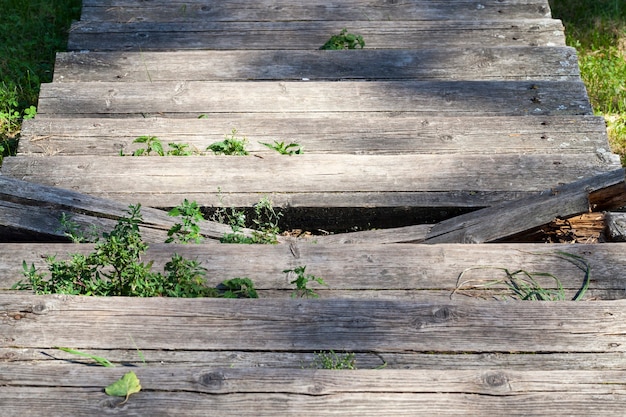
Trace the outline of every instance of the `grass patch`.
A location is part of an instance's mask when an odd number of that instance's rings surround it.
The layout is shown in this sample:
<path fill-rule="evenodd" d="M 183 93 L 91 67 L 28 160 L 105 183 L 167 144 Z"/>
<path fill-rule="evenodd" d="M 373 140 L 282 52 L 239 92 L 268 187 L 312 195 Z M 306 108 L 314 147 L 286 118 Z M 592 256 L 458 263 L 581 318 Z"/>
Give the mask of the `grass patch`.
<path fill-rule="evenodd" d="M 582 78 L 586 85 L 595 114 L 604 116 L 607 123 L 609 138 L 612 150 L 621 156 L 622 164 L 626 166 L 626 87 L 623 82 L 626 78 L 626 3 L 622 0 L 550 0 L 553 17 L 562 19 L 566 29 L 567 44 L 577 48 Z"/>
<path fill-rule="evenodd" d="M 72 20 L 76 20 L 80 18 L 81 0 L 0 0 L 0 8 L 2 15 L 0 22 L 0 145 L 3 157 L 16 152 L 22 118 L 33 114 L 39 95 L 40 84 L 52 81 L 55 53 L 66 49 L 68 32 Z"/>

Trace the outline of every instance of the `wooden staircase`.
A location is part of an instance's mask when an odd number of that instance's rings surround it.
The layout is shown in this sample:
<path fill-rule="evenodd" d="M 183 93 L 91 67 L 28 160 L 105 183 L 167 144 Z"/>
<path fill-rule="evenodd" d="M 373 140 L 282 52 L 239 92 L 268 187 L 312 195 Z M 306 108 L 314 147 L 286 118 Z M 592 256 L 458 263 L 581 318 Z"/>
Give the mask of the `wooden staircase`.
<path fill-rule="evenodd" d="M 88 252 L 93 246 L 61 243 L 0 243 L 0 403 L 3 416 L 58 416 L 147 415 L 151 416 L 402 415 L 622 416 L 626 397 L 625 243 L 551 245 L 532 243 L 461 244 L 497 241 L 543 225 L 556 217 L 613 209 L 625 204 L 626 188 L 618 157 L 609 153 L 604 120 L 594 116 L 579 74 L 575 50 L 565 46 L 562 23 L 551 18 L 548 0 L 384 0 L 243 1 L 83 0 L 82 18 L 71 29 L 68 53 L 58 53 L 53 83 L 42 86 L 37 118 L 24 123 L 18 157 L 6 158 L 0 173 L 0 224 L 7 230 L 41 231 L 58 240 L 53 224 L 62 211 L 72 212 L 79 223 L 109 227 L 129 204 L 142 203 L 145 211 L 144 235 L 151 244 L 144 260 L 159 269 L 174 252 L 199 261 L 207 270 L 210 286 L 243 275 L 253 280 L 261 298 L 248 300 L 36 296 L 9 290 L 21 277 L 22 259 L 44 269 L 46 256 Z M 250 207 L 266 195 L 284 212 L 291 225 L 317 233 L 312 239 L 282 237 L 278 245 L 219 245 L 225 227 L 208 221 L 202 226 L 206 241 L 199 245 L 160 244 L 171 221 L 162 210 L 193 199 L 209 211 L 221 206 Z M 512 300 L 502 286 L 486 287 L 482 283 L 502 277 L 505 271 L 535 271 L 558 277 L 569 300 L 588 285 L 583 301 L 535 302 Z M 201 150 L 234 130 L 248 138 L 250 156 L 129 157 L 139 146 L 134 139 L 145 134 Z M 293 277 L 282 272 L 300 266 L 325 280 L 329 287 L 314 287 L 321 299 L 291 299 Z M 141 380 L 142 390 L 125 401 L 106 396 L 102 389 L 132 369 Z M 317 48 L 344 28 L 365 38 L 364 50 L 322 51 Z M 357 370 L 316 369 L 318 352 L 354 353 Z M 59 345 L 102 356 L 119 365 L 113 369 L 85 365 L 90 362 L 58 350 Z M 303 155 L 279 155 L 260 144 L 276 140 L 303 145 Z M 387 230 L 339 233 L 370 228 Z"/>

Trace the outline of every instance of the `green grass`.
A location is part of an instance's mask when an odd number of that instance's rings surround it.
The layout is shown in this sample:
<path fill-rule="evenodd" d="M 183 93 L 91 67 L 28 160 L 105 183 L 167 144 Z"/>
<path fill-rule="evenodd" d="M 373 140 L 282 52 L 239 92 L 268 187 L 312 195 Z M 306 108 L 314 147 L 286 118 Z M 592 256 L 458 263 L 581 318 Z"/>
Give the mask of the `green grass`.
<path fill-rule="evenodd" d="M 610 143 L 613 151 L 621 155 L 622 163 L 626 166 L 626 2 L 622 0 L 550 0 L 553 16 L 562 20 L 566 28 L 567 44 L 577 48 L 582 77 L 587 87 L 590 99 L 596 114 L 604 116 L 607 122 Z"/>
<path fill-rule="evenodd" d="M 55 52 L 66 49 L 68 31 L 71 21 L 80 17 L 81 0 L 0 0 L 1 17 L 0 22 L 0 145 L 4 157 L 16 151 L 21 119 L 25 114 L 25 110 L 37 105 L 40 84 L 52 80 Z"/>

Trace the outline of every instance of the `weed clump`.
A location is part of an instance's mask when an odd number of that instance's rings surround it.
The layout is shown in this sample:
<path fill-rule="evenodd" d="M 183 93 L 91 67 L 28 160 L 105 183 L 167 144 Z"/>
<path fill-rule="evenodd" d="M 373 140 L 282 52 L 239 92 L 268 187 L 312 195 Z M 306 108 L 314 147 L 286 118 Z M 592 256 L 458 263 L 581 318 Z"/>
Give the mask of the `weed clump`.
<path fill-rule="evenodd" d="M 125 296 L 148 297 L 160 296 L 175 297 L 215 297 L 236 298 L 243 297 L 258 298 L 252 282 L 247 278 L 235 278 L 224 282 L 221 287 L 215 288 L 207 286 L 205 276 L 206 270 L 197 261 L 188 259 L 176 254 L 165 264 L 163 272 L 152 271 L 152 262 L 146 263 L 142 262 L 141 257 L 149 247 L 142 239 L 139 228 L 142 218 L 139 205 L 131 205 L 127 216 L 121 218 L 111 232 L 102 234 L 96 241 L 94 251 L 87 255 L 74 253 L 70 260 L 58 260 L 54 257 L 47 257 L 50 278 L 38 271 L 32 263 L 30 268 L 24 260 L 23 265 L 26 282 L 20 280 L 12 289 L 25 290 L 32 290 L 37 294 L 61 294 L 103 296 Z M 182 227 L 179 232 L 186 230 Z"/>

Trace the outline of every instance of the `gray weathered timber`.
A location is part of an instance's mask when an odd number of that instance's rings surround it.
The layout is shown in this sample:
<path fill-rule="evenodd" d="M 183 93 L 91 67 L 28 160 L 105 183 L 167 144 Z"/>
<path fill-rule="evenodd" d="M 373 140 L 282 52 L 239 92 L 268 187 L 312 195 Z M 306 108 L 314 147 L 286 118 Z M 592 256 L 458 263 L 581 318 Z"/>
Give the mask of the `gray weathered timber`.
<path fill-rule="evenodd" d="M 354 352 L 356 368 L 363 370 L 384 368 L 389 369 L 443 370 L 450 372 L 461 370 L 514 370 L 523 371 L 578 370 L 613 371 L 626 369 L 626 354 L 620 352 L 606 353 L 534 353 L 530 362 L 527 355 L 512 352 L 464 353 L 455 356 L 449 353 L 423 352 Z M 148 350 L 142 349 L 144 357 L 140 358 L 134 346 L 127 349 L 108 350 L 96 349 L 84 349 L 86 353 L 104 357 L 114 363 L 126 366 L 160 366 L 164 369 L 179 366 L 209 366 L 217 368 L 279 368 L 304 369 L 313 367 L 316 356 L 314 352 L 270 352 L 233 350 L 229 351 Z M 91 360 L 50 348 L 23 349 L 0 348 L 0 363 L 9 364 L 14 363 L 20 366 L 45 363 L 71 360 L 75 364 L 93 364 Z"/>
<path fill-rule="evenodd" d="M 441 49 L 385 50 L 370 49 L 341 51 L 197 51 L 148 52 L 70 52 L 57 54 L 54 77 L 54 82 L 81 82 L 100 81 L 131 82 L 231 80 L 299 80 L 306 78 L 313 80 L 361 79 L 392 80 L 404 79 L 523 80 L 580 80 L 575 49 L 567 47 L 503 47 L 497 48 L 471 47 Z"/>
<path fill-rule="evenodd" d="M 205 0 L 181 1 L 150 1 L 150 8 L 140 1 L 108 1 L 88 0 L 83 2 L 81 20 L 108 21 L 124 23 L 139 21 L 162 22 L 215 21 L 285 21 L 320 20 L 324 21 L 395 20 L 434 20 L 457 19 L 461 20 L 480 19 L 504 19 L 545 18 L 550 17 L 550 7 L 547 0 L 484 0 L 477 4 L 474 0 L 438 1 L 427 1 L 384 2 L 357 0 L 345 0 L 338 4 L 331 4 L 324 0 L 302 2 L 266 0 L 251 2 L 244 0 L 223 0 L 218 3 Z"/>
<path fill-rule="evenodd" d="M 26 348 L 69 346 L 78 349 L 114 349 L 131 348 L 133 339 L 139 349 L 237 350 L 245 346 L 248 351 L 313 351 L 318 350 L 396 352 L 410 351 L 465 352 L 624 352 L 623 334 L 626 330 L 626 304 L 624 300 L 587 302 L 502 302 L 467 300 L 454 300 L 443 303 L 423 301 L 373 300 L 325 299 L 238 299 L 101 298 L 62 296 L 31 296 L 0 293 L 0 310 L 5 318 L 0 324 L 0 348 Z"/>
<path fill-rule="evenodd" d="M 142 145 L 132 143 L 138 136 L 149 135 L 158 137 L 164 143 L 187 143 L 193 148 L 203 151 L 210 144 L 221 140 L 234 128 L 238 130 L 238 136 L 246 136 L 249 141 L 247 149 L 256 154 L 266 154 L 275 152 L 259 143 L 294 142 L 303 146 L 306 153 L 400 154 L 415 153 L 439 154 L 444 153 L 506 153 L 543 154 L 595 153 L 600 149 L 606 149 L 607 143 L 605 122 L 602 117 L 589 116 L 465 117 L 419 117 L 353 113 L 340 115 L 329 113 L 317 114 L 284 114 L 251 116 L 242 114 L 210 115 L 203 119 L 152 118 L 130 120 L 79 118 L 46 118 L 42 116 L 23 122 L 19 150 L 22 154 L 41 153 L 48 155 L 118 155 L 120 151 L 130 154 Z"/>
<path fill-rule="evenodd" d="M 626 241 L 626 213 L 620 212 L 613 212 L 611 213 L 607 213 L 606 219 L 607 225 L 607 233 L 610 240 L 622 242 Z"/>
<path fill-rule="evenodd" d="M 553 19 L 517 19 L 519 20 L 451 21 L 377 21 L 253 22 L 147 22 L 118 23 L 81 21 L 72 25 L 68 43 L 68 50 L 117 51 L 143 51 L 205 49 L 228 50 L 237 49 L 288 50 L 315 50 L 322 46 L 332 35 L 340 32 L 345 26 L 353 33 L 362 35 L 368 48 L 378 49 L 439 48 L 474 46 L 566 46 L 562 23 Z"/>
<path fill-rule="evenodd" d="M 0 226 L 16 229 L 49 237 L 58 237 L 63 236 L 63 232 L 59 230 L 60 226 L 59 220 L 62 213 L 66 213 L 78 224 L 88 228 L 92 225 L 106 229 L 110 229 L 120 217 L 127 215 L 128 204 L 87 195 L 70 190 L 46 186 L 0 175 Z M 175 218 L 168 216 L 166 212 L 143 206 L 141 211 L 143 218 L 142 231 L 149 240 L 162 241 L 168 230 L 177 222 Z M 206 237 L 218 239 L 231 230 L 228 226 L 210 221 L 206 221 L 200 224 L 202 234 Z M 181 201 L 171 206 L 180 205 Z"/>
<path fill-rule="evenodd" d="M 593 114 L 583 82 L 477 81 L 344 81 L 340 82 L 290 81 L 281 82 L 269 81 L 260 83 L 244 82 L 222 82 L 180 81 L 170 82 L 117 83 L 113 82 L 62 83 L 45 84 L 41 86 L 38 111 L 42 115 L 97 117 L 101 115 L 124 117 L 163 113 L 174 116 L 197 116 L 204 113 L 270 113 L 331 112 L 409 112 L 416 116 L 511 115 L 582 115 Z"/>
<path fill-rule="evenodd" d="M 569 245 L 521 244 L 497 244 L 468 246 L 462 245 L 416 245 L 408 244 L 386 245 L 373 244 L 353 245 L 327 244 L 313 239 L 276 245 L 190 245 L 152 244 L 142 258 L 143 262 L 153 262 L 154 270 L 161 271 L 174 253 L 197 261 L 205 268 L 208 285 L 215 286 L 224 281 L 236 277 L 248 277 L 253 280 L 256 290 L 267 292 L 261 298 L 274 297 L 289 298 L 295 287 L 291 282 L 295 277 L 282 271 L 306 265 L 307 272 L 323 278 L 329 287 L 323 287 L 314 283 L 310 286 L 320 293 L 322 298 L 358 298 L 357 292 L 366 292 L 369 298 L 397 297 L 404 291 L 404 297 L 416 300 L 433 300 L 437 291 L 439 300 L 463 300 L 469 297 L 503 299 L 512 294 L 501 285 L 481 287 L 484 282 L 507 278 L 501 267 L 512 271 L 521 270 L 553 274 L 561 283 L 570 298 L 583 286 L 585 274 L 575 256 L 586 262 L 591 269 L 590 291 L 584 299 L 618 299 L 626 297 L 626 279 L 622 272 L 626 267 L 626 261 L 622 255 L 626 249 L 626 244 Z M 6 290 L 22 279 L 22 261 L 43 271 L 47 270 L 46 258 L 68 259 L 71 253 L 88 253 L 94 249 L 91 244 L 0 244 L 0 289 Z M 556 288 L 555 280 L 545 277 L 537 277 L 545 288 Z"/>
<path fill-rule="evenodd" d="M 136 203 L 154 207 L 172 207 L 178 205 L 186 198 L 205 206 L 229 205 L 251 206 L 266 194 L 279 206 L 306 207 L 393 207 L 397 202 L 414 207 L 431 207 L 444 206 L 467 207 L 476 198 L 479 203 L 484 192 L 505 198 L 512 192 L 529 195 L 567 183 L 601 174 L 619 168 L 619 161 L 606 155 L 468 155 L 327 155 L 305 154 L 296 156 L 268 155 L 262 157 L 206 156 L 173 157 L 121 157 L 59 156 L 55 157 L 19 156 L 5 159 L 2 169 L 5 176 L 41 184 L 69 189 L 99 197 L 113 199 L 127 204 Z"/>
<path fill-rule="evenodd" d="M 528 416 L 532 414 L 533 407 L 541 405 L 543 410 L 555 407 L 551 415 L 614 415 L 626 394 L 622 386 L 626 371 L 536 371 L 478 370 L 458 371 L 388 370 L 383 372 L 375 370 L 338 371 L 309 369 L 253 369 L 247 370 L 188 365 L 168 368 L 146 367 L 134 370 L 142 385 L 142 391 L 134 395 L 120 408 L 124 414 L 132 413 L 156 415 L 201 415 L 201 408 L 212 409 L 217 406 L 223 407 L 227 416 L 290 415 L 307 411 L 305 415 L 354 415 L 355 410 L 368 416 L 376 416 L 375 412 L 406 416 L 434 412 L 438 415 L 459 415 L 468 408 L 488 409 L 496 415 Z M 62 412 L 81 411 L 81 416 L 96 416 L 115 408 L 123 399 L 110 398 L 96 388 L 122 377 L 127 369 L 92 368 L 75 364 L 39 364 L 27 368 L 15 365 L 2 365 L 4 394 L 1 398 L 14 412 L 24 410 L 22 396 L 29 393 L 36 404 L 49 404 L 46 411 L 52 406 L 55 417 Z M 47 383 L 40 376 L 58 374 L 57 383 Z M 29 415 L 44 415 L 44 407 L 36 407 Z M 566 403 L 562 398 L 566 396 L 577 399 Z M 26 392 L 20 395 L 20 388 Z"/>
<path fill-rule="evenodd" d="M 318 396 L 281 393 L 210 395 L 192 392 L 152 391 L 141 393 L 122 406 L 118 405 L 124 399 L 107 397 L 102 392 L 102 386 L 91 388 L 33 388 L 9 387 L 0 392 L 0 398 L 10 416 L 28 415 L 35 417 L 64 417 L 75 414 L 86 417 L 98 417 L 104 414 L 165 416 L 202 417 L 207 416 L 207 410 L 219 410 L 219 415 L 226 417 L 253 417 L 298 416 L 304 415 L 312 417 L 339 416 L 350 416 L 377 417 L 381 415 L 391 415 L 401 417 L 412 417 L 416 415 L 459 416 L 492 414 L 516 417 L 544 416 L 546 412 L 555 417 L 604 417 L 608 415 L 619 415 L 623 410 L 624 395 L 606 386 L 604 392 L 586 393 L 585 389 L 501 396 L 472 394 L 428 393 L 423 394 L 374 392 L 342 393 Z M 33 408 L 33 404 L 46 405 Z M 107 383 L 115 382 L 114 376 Z"/>

